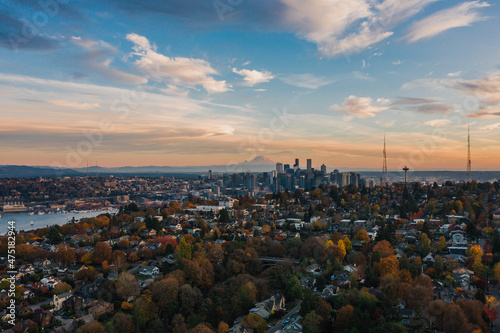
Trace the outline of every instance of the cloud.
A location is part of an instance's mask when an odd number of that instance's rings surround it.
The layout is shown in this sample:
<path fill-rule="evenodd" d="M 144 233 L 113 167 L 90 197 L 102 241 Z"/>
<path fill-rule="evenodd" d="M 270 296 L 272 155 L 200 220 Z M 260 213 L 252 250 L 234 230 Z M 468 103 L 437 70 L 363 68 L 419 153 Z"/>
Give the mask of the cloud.
<path fill-rule="evenodd" d="M 333 57 L 340 54 L 358 53 L 393 35 L 391 29 L 403 21 L 419 12 L 427 5 L 438 0 L 409 0 L 404 2 L 396 0 L 386 0 L 379 3 L 366 0 L 333 0 L 329 1 L 319 0 L 280 0 L 286 7 L 284 13 L 285 25 L 300 37 L 316 44 L 321 54 L 328 57 Z"/>
<path fill-rule="evenodd" d="M 441 127 L 446 126 L 452 123 L 451 122 L 451 121 L 447 119 L 435 119 L 433 120 L 427 121 L 423 123 L 425 125 L 435 127 Z"/>
<path fill-rule="evenodd" d="M 493 105 L 500 104 L 500 73 L 497 72 L 476 80 L 458 80 L 450 82 L 452 87 L 461 91 L 469 95 L 475 96 L 481 99 L 482 103 L 492 106 Z"/>
<path fill-rule="evenodd" d="M 46 100 L 45 102 L 48 104 L 73 109 L 83 110 L 96 108 L 100 107 L 100 103 L 88 103 L 74 102 L 62 100 Z"/>
<path fill-rule="evenodd" d="M 500 123 L 493 123 L 495 124 L 486 125 L 478 128 L 479 130 L 486 131 L 496 130 L 500 129 Z"/>
<path fill-rule="evenodd" d="M 145 78 L 140 76 L 127 73 L 111 67 L 112 60 L 113 60 L 111 56 L 119 52 L 117 49 L 111 45 L 103 41 L 96 41 L 87 39 L 83 39 L 79 37 L 71 37 L 69 41 L 85 49 L 84 53 L 76 57 L 80 63 L 83 63 L 86 67 L 111 80 L 118 83 L 135 84 L 143 84 L 149 81 Z"/>
<path fill-rule="evenodd" d="M 241 85 L 248 86 L 253 86 L 257 84 L 262 83 L 268 82 L 274 78 L 274 77 L 271 72 L 265 71 L 250 70 L 246 69 L 238 70 L 235 68 L 233 68 L 233 72 L 239 75 L 244 77 L 244 81 L 246 81 Z"/>
<path fill-rule="evenodd" d="M 211 67 L 210 63 L 205 60 L 181 57 L 169 57 L 156 52 L 156 47 L 152 45 L 147 38 L 131 33 L 126 36 L 127 40 L 135 44 L 132 55 L 139 58 L 133 63 L 139 70 L 152 76 L 156 79 L 165 79 L 171 81 L 174 85 L 202 86 L 209 93 L 220 93 L 230 90 L 230 86 L 225 81 L 217 81 L 211 76 L 219 73 Z"/>
<path fill-rule="evenodd" d="M 492 118 L 500 117 L 500 107 L 481 107 L 480 109 L 474 112 L 467 114 L 468 119 L 469 118 L 488 119 L 494 119 Z"/>
<path fill-rule="evenodd" d="M 403 97 L 391 103 L 391 107 L 395 109 L 404 110 L 429 114 L 448 114 L 454 111 L 455 106 L 442 103 L 440 100 L 433 98 L 419 98 Z"/>
<path fill-rule="evenodd" d="M 383 127 L 388 128 L 394 126 L 396 122 L 397 121 L 393 120 L 388 122 L 386 121 L 375 121 L 376 124 Z"/>
<path fill-rule="evenodd" d="M 457 71 L 459 72 L 448 73 L 447 76 L 450 77 L 454 78 L 455 77 L 459 77 L 462 73 L 462 71 Z"/>
<path fill-rule="evenodd" d="M 366 118 L 373 117 L 380 112 L 389 108 L 390 107 L 386 106 L 389 102 L 388 100 L 379 98 L 375 103 L 372 103 L 372 99 L 368 97 L 363 97 L 359 98 L 353 95 L 351 95 L 345 99 L 343 105 L 331 105 L 330 110 L 348 115 L 349 116 L 355 116 L 358 118 Z"/>
<path fill-rule="evenodd" d="M 335 82 L 335 79 L 328 79 L 324 77 L 312 75 L 314 74 L 305 73 L 303 74 L 293 74 L 286 77 L 281 78 L 281 81 L 289 85 L 295 86 L 308 89 L 317 89 Z"/>
<path fill-rule="evenodd" d="M 403 62 L 399 59 L 394 61 L 393 60 L 392 64 L 398 66 L 396 65 L 401 65 L 402 63 Z"/>
<path fill-rule="evenodd" d="M 415 42 L 419 40 L 432 37 L 453 28 L 468 26 L 475 22 L 485 20 L 487 18 L 480 15 L 477 11 L 477 9 L 490 6 L 487 2 L 473 1 L 465 2 L 451 8 L 439 11 L 411 25 L 408 33 L 405 38 L 410 42 Z"/>

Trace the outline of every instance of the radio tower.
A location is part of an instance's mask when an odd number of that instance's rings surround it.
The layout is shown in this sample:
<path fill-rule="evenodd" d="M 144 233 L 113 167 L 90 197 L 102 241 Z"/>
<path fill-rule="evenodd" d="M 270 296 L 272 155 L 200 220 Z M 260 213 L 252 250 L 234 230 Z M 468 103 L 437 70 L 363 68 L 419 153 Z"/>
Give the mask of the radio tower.
<path fill-rule="evenodd" d="M 467 180 L 471 181 L 471 163 L 470 146 L 470 124 L 468 127 L 468 147 L 467 164 Z"/>
<path fill-rule="evenodd" d="M 387 186 L 387 158 L 386 149 L 386 145 L 385 132 L 384 135 L 384 142 L 383 157 L 383 161 L 382 180 L 382 186 Z"/>

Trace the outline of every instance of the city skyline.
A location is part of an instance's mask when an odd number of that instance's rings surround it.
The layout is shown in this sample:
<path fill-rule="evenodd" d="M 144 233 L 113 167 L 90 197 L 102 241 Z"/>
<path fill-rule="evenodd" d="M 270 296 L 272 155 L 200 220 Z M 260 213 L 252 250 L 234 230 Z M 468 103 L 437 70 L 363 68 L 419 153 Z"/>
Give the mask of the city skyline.
<path fill-rule="evenodd" d="M 387 170 L 398 170 L 407 165 L 412 170 L 466 170 L 469 124 L 472 170 L 499 170 L 500 89 L 499 58 L 500 44 L 496 43 L 495 33 L 500 27 L 498 4 L 488 1 L 460 1 L 452 3 L 432 0 L 410 1 L 403 4 L 390 0 L 374 2 L 359 0 L 349 2 L 309 0 L 243 1 L 172 1 L 168 3 L 148 0 L 139 6 L 130 1 L 88 2 L 82 4 L 51 1 L 22 5 L 12 0 L 3 4 L 0 27 L 0 109 L 1 165 L 44 165 L 74 168 L 85 167 L 88 161 L 106 167 L 163 165 L 167 166 L 237 164 L 261 155 L 277 162 L 310 158 L 334 168 L 382 170 L 383 133 L 387 136 Z"/>

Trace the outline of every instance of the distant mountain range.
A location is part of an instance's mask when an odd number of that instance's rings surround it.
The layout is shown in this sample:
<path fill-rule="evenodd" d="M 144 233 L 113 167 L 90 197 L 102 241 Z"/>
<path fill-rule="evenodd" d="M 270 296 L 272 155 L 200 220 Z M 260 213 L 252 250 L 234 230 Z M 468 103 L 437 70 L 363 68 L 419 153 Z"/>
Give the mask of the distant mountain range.
<path fill-rule="evenodd" d="M 74 177 L 90 175 L 93 176 L 96 174 L 103 176 L 113 175 L 118 176 L 190 176 L 194 177 L 201 174 L 207 174 L 210 169 L 215 173 L 231 173 L 250 172 L 254 173 L 269 172 L 275 169 L 276 162 L 273 161 L 263 156 L 258 156 L 250 160 L 235 164 L 198 166 L 142 166 L 136 167 L 130 166 L 105 168 L 107 167 L 72 168 L 55 168 L 47 166 L 36 166 L 0 165 L 0 178 L 11 177 L 60 177 L 69 176 Z M 467 179 L 467 175 L 465 171 L 410 171 L 409 176 L 409 181 L 424 181 L 463 180 Z M 472 178 L 481 181 L 490 181 L 500 179 L 500 171 L 472 171 Z M 381 171 L 376 171 L 357 168 L 337 168 L 342 171 L 350 171 L 360 173 L 362 177 L 367 178 L 380 179 L 381 175 Z M 389 171 L 388 176 L 389 180 L 394 181 L 401 181 L 405 175 L 402 171 Z M 333 168 L 328 168 L 328 172 L 333 171 Z"/>

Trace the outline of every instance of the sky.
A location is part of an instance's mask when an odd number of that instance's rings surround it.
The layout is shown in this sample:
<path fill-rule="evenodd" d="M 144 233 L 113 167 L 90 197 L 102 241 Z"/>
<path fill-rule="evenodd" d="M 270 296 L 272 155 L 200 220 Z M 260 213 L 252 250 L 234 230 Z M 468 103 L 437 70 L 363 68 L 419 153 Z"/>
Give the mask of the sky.
<path fill-rule="evenodd" d="M 274 161 L 293 164 L 294 158 L 313 159 L 313 168 L 325 163 L 328 167 L 381 170 L 385 134 L 388 169 L 395 170 L 407 165 L 412 170 L 465 170 L 467 163 L 467 133 L 470 125 L 472 170 L 500 170 L 500 9 L 496 1 L 405 0 L 171 0 L 167 1 L 95 0 L 3 0 L 0 7 L 0 164 L 81 167 L 86 165 L 113 166 L 147 166 L 218 165 L 238 163 L 262 155 Z"/>

